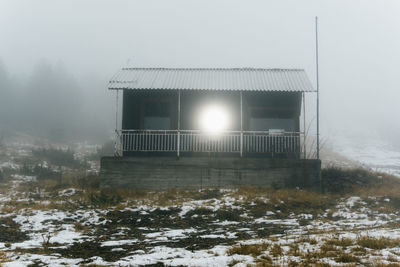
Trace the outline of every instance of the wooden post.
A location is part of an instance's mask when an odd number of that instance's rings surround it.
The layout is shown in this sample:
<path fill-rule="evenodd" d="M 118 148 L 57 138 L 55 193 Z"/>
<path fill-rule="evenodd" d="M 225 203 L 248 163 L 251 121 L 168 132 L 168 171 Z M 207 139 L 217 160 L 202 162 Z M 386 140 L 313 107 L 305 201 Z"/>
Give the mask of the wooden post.
<path fill-rule="evenodd" d="M 240 91 L 240 157 L 243 157 L 243 102 L 242 91 Z"/>
<path fill-rule="evenodd" d="M 178 123 L 177 127 L 178 125 L 177 142 L 177 157 L 181 156 L 180 155 L 180 130 L 181 116 L 180 114 L 181 112 L 180 94 L 180 91 L 178 88 Z"/>
<path fill-rule="evenodd" d="M 115 123 L 115 131 L 116 135 L 115 144 L 114 142 L 115 147 L 114 156 L 122 156 L 121 145 L 121 139 L 122 135 L 119 135 L 118 126 L 118 121 L 119 97 L 119 90 L 116 90 L 116 104 Z M 122 124 L 121 127 L 122 129 Z"/>

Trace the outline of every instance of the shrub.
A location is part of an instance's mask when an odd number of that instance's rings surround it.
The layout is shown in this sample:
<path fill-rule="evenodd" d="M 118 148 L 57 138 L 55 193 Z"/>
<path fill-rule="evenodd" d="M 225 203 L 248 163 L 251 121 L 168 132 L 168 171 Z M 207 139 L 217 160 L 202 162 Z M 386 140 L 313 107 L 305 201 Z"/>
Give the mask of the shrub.
<path fill-rule="evenodd" d="M 27 235 L 23 232 L 20 230 L 20 226 L 18 223 L 14 222 L 12 218 L 10 217 L 2 217 L 4 218 L 0 218 L 0 242 L 20 242 L 25 240 L 28 239 Z"/>
<path fill-rule="evenodd" d="M 344 169 L 336 167 L 324 168 L 321 173 L 322 177 L 323 186 L 324 190 L 328 192 L 341 193 L 349 193 L 354 191 L 354 189 L 367 188 L 371 188 L 376 189 L 376 186 L 381 186 L 388 183 L 392 185 L 396 185 L 398 189 L 400 185 L 399 180 L 387 174 L 378 173 L 371 171 L 367 169 L 360 168 L 352 169 Z"/>

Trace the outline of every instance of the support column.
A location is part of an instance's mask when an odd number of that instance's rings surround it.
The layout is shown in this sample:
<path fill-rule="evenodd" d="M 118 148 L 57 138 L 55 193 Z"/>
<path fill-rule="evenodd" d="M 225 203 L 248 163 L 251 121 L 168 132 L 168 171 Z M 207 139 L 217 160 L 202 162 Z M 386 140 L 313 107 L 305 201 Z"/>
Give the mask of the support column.
<path fill-rule="evenodd" d="M 180 95 L 180 91 L 178 88 L 178 121 L 177 125 L 178 130 L 177 135 L 177 157 L 181 156 L 180 155 L 180 132 L 181 116 L 181 110 Z"/>
<path fill-rule="evenodd" d="M 243 100 L 242 91 L 240 91 L 240 157 L 243 157 Z"/>
<path fill-rule="evenodd" d="M 118 126 L 118 122 L 119 98 L 119 90 L 116 90 L 116 104 L 115 123 L 115 133 L 114 152 L 114 156 L 118 157 L 122 156 L 123 137 L 122 136 L 122 130 L 121 128 L 121 132 L 119 131 Z M 121 127 L 122 128 L 122 124 Z"/>

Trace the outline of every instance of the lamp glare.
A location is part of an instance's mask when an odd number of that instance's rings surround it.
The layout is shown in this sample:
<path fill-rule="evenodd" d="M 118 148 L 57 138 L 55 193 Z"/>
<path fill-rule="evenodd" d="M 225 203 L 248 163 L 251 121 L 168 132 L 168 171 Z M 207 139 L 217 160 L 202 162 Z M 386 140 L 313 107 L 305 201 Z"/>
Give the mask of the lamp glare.
<path fill-rule="evenodd" d="M 200 120 L 200 126 L 202 130 L 210 134 L 218 134 L 227 129 L 228 127 L 228 117 L 227 113 L 223 108 L 216 106 L 211 106 L 204 109 L 205 110 L 201 113 Z"/>

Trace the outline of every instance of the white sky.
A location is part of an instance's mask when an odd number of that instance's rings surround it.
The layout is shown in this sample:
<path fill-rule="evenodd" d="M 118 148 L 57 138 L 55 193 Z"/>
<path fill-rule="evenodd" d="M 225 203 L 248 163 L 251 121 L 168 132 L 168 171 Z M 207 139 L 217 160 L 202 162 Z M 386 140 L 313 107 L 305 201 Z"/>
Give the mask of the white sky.
<path fill-rule="evenodd" d="M 320 45 L 321 126 L 326 135 L 335 130 L 375 131 L 380 128 L 390 132 L 400 132 L 399 114 L 400 82 L 400 0 L 352 0 L 278 1 L 188 0 L 101 1 L 97 0 L 0 0 L 0 58 L 12 74 L 23 77 L 29 74 L 38 61 L 44 58 L 51 62 L 62 61 L 70 71 L 78 78 L 92 74 L 108 79 L 130 59 L 130 65 L 149 67 L 241 67 L 304 68 L 315 85 L 315 57 L 314 16 L 319 16 Z"/>

